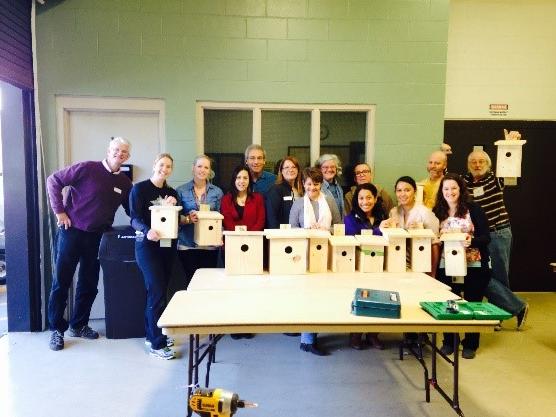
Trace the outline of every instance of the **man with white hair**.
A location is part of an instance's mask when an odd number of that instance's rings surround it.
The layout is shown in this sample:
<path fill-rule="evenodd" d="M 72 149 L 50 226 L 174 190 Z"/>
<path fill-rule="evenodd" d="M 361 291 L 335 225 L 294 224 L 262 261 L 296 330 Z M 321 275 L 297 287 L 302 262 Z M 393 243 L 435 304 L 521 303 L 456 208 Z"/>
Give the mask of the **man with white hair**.
<path fill-rule="evenodd" d="M 420 181 L 419 184 L 423 186 L 423 204 L 430 209 L 434 207 L 439 186 L 447 167 L 447 155 L 442 151 L 433 151 L 429 157 L 427 165 L 427 170 L 429 174 L 427 178 Z"/>
<path fill-rule="evenodd" d="M 129 214 L 129 195 L 132 185 L 131 180 L 120 171 L 121 166 L 130 156 L 130 142 L 124 138 L 116 137 L 110 141 L 106 158 L 101 161 L 89 161 L 77 163 L 53 173 L 47 180 L 47 189 L 52 209 L 57 219 L 58 231 L 56 241 L 56 265 L 48 305 L 48 320 L 52 333 L 49 346 L 54 351 L 64 349 L 64 332 L 69 328 L 71 336 L 97 340 L 99 333 L 89 327 L 88 323 L 92 305 L 98 292 L 99 269 L 98 252 L 102 234 L 112 225 L 116 211 L 121 204 Z M 69 288 L 72 284 L 74 273 L 79 263 L 79 271 L 73 312 L 69 322 L 64 318 Z M 65 199 L 62 194 L 64 188 L 68 190 Z"/>
<path fill-rule="evenodd" d="M 495 176 L 491 169 L 492 163 L 488 154 L 480 149 L 470 153 L 468 157 L 468 172 L 464 177 L 468 189 L 475 202 L 481 206 L 486 214 L 489 226 L 491 240 L 488 247 L 490 253 L 492 268 L 492 278 L 487 289 L 487 297 L 490 302 L 505 309 L 517 317 L 517 329 L 521 329 L 525 322 L 528 311 L 528 304 L 513 294 L 510 289 L 509 276 L 509 267 L 512 239 L 512 235 L 509 217 L 505 207 L 503 191 L 504 187 L 503 180 Z"/>

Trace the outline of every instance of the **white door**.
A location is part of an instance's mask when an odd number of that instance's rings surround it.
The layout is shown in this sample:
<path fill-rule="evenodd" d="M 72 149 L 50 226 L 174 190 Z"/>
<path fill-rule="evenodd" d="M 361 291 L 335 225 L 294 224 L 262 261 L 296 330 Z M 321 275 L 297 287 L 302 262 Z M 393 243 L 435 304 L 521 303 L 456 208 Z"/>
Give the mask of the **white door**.
<path fill-rule="evenodd" d="M 109 141 L 112 137 L 121 136 L 129 139 L 132 145 L 130 159 L 126 162 L 133 165 L 133 183 L 149 178 L 155 156 L 161 152 L 161 142 L 158 113 L 138 111 L 114 111 L 80 110 L 68 112 L 67 123 L 66 149 L 70 159 L 67 164 L 88 160 L 101 160 L 105 157 Z M 99 292 L 92 308 L 91 319 L 97 319 L 104 318 L 104 291 L 102 273 L 101 269 L 99 284 Z M 115 217 L 114 225 L 128 225 L 130 220 L 121 206 Z"/>

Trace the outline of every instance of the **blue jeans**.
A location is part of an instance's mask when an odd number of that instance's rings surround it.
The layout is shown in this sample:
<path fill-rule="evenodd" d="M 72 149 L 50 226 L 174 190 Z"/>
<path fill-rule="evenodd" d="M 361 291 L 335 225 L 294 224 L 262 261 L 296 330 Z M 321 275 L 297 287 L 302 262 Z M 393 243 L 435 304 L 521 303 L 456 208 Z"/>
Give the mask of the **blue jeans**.
<path fill-rule="evenodd" d="M 490 236 L 491 240 L 488 247 L 490 253 L 492 268 L 492 277 L 510 289 L 509 276 L 509 267 L 512 239 L 511 227 L 507 227 L 507 228 L 491 231 Z"/>
<path fill-rule="evenodd" d="M 98 252 L 102 232 L 87 232 L 71 227 L 67 230 L 63 227 L 58 229 L 56 244 L 56 258 L 55 263 L 56 267 L 48 304 L 48 318 L 50 329 L 65 332 L 70 324 L 72 328 L 79 328 L 88 324 L 91 308 L 98 291 L 99 269 Z M 73 277 L 78 264 L 79 268 L 75 297 L 73 313 L 69 324 L 64 318 L 64 314 L 67 304 L 68 292 L 73 281 Z"/>
<path fill-rule="evenodd" d="M 300 342 L 306 344 L 311 344 L 315 343 L 316 339 L 317 333 L 301 333 L 301 338 Z"/>
<path fill-rule="evenodd" d="M 173 265 L 177 255 L 175 244 L 171 247 L 160 247 L 159 242 L 152 242 L 145 239 L 142 241 L 136 241 L 135 248 L 136 261 L 143 274 L 147 295 L 145 315 L 145 325 L 146 339 L 151 342 L 152 349 L 160 349 L 166 346 L 166 336 L 162 334 L 162 330 L 156 325 L 165 308 L 167 303 L 167 293 L 169 281 L 173 270 Z"/>
<path fill-rule="evenodd" d="M 522 311 L 526 303 L 518 297 L 507 287 L 495 279 L 491 279 L 486 289 L 485 294 L 486 297 L 490 303 L 505 310 L 515 316 Z"/>
<path fill-rule="evenodd" d="M 515 295 L 510 289 L 509 276 L 509 264 L 511 251 L 512 237 L 511 227 L 508 227 L 490 232 L 491 241 L 488 246 L 490 252 L 492 267 L 492 280 L 490 281 L 485 294 L 489 302 L 507 311 L 515 316 L 524 308 L 525 302 Z"/>

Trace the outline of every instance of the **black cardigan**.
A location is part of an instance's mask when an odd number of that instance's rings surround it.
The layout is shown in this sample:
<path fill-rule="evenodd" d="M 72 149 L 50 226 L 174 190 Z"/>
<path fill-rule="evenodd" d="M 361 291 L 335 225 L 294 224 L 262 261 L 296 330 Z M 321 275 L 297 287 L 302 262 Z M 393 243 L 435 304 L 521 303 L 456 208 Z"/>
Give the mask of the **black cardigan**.
<path fill-rule="evenodd" d="M 488 245 L 490 242 L 490 234 L 488 220 L 484 211 L 477 203 L 469 202 L 468 207 L 471 219 L 474 226 L 474 234 L 470 246 L 478 249 L 481 255 L 481 266 L 488 268 L 489 266 L 489 252 Z"/>
<path fill-rule="evenodd" d="M 289 214 L 294 200 L 292 187 L 286 182 L 281 182 L 283 183 L 273 185 L 266 194 L 265 198 L 266 218 L 266 228 L 279 228 L 281 224 L 289 224 Z M 284 201 L 284 197 L 292 197 L 290 198 Z"/>

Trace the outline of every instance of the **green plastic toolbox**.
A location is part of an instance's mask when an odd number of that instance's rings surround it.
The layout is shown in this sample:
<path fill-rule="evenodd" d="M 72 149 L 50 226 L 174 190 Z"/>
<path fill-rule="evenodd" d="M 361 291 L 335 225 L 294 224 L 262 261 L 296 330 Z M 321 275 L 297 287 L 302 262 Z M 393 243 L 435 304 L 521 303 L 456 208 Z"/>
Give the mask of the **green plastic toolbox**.
<path fill-rule="evenodd" d="M 420 302 L 421 307 L 436 319 L 439 320 L 505 320 L 510 318 L 513 316 L 504 310 L 490 303 L 476 302 L 457 302 L 458 310 L 457 312 L 449 309 L 447 302 Z"/>
<path fill-rule="evenodd" d="M 400 300 L 399 293 L 394 291 L 375 290 L 371 289 L 357 288 L 352 303 L 352 313 L 356 315 L 363 316 L 387 318 L 400 318 L 401 305 Z"/>

